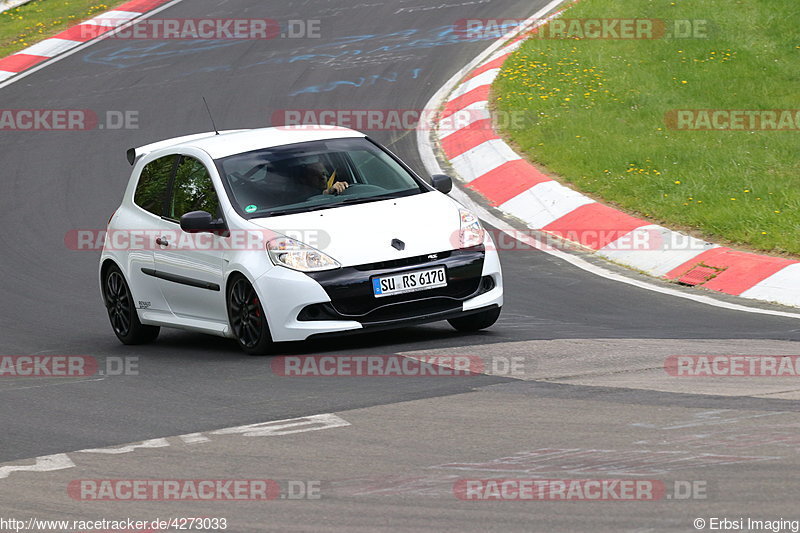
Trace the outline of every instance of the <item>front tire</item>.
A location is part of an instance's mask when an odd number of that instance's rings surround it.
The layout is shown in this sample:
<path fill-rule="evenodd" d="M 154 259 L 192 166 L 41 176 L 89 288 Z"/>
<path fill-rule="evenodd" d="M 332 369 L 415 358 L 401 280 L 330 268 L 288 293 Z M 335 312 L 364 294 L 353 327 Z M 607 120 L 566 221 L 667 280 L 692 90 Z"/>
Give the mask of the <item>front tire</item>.
<path fill-rule="evenodd" d="M 492 326 L 497 320 L 501 313 L 501 308 L 497 307 L 474 314 L 459 318 L 449 319 L 448 321 L 452 327 L 459 331 L 468 332 L 475 332 Z"/>
<path fill-rule="evenodd" d="M 232 329 L 233 334 L 242 351 L 250 355 L 265 355 L 270 354 L 274 347 L 265 314 L 257 294 L 251 283 L 243 276 L 238 276 L 229 284 L 226 296 L 229 323 Z"/>
<path fill-rule="evenodd" d="M 152 342 L 158 337 L 161 327 L 144 325 L 140 322 L 129 287 L 120 269 L 116 266 L 111 266 L 105 272 L 103 282 L 103 296 L 113 331 L 121 342 L 126 345 L 138 345 Z"/>

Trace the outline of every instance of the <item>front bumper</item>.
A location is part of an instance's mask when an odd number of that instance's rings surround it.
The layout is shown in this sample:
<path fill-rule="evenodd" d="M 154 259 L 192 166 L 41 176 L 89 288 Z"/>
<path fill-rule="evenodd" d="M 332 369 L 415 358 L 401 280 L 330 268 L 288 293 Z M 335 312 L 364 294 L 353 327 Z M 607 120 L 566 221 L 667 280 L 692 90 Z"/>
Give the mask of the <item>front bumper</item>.
<path fill-rule="evenodd" d="M 341 268 L 337 270 L 305 274 L 282 268 L 273 269 L 257 280 L 257 289 L 261 293 L 274 341 L 304 340 L 312 336 L 338 334 L 360 330 L 375 330 L 438 321 L 474 313 L 503 305 L 502 275 L 496 252 L 479 247 L 457 250 L 387 262 Z M 375 277 L 429 268 L 445 266 L 448 282 L 446 287 L 380 298 L 374 298 L 371 279 Z"/>

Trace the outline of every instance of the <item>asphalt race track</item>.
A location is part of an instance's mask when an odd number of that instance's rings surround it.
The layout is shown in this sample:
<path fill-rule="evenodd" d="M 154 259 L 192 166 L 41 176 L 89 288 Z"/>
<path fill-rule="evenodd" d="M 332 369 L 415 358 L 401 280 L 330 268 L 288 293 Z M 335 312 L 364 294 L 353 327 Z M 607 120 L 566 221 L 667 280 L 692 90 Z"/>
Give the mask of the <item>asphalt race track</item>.
<path fill-rule="evenodd" d="M 508 0 L 298 0 L 185 0 L 157 15 L 166 18 L 227 18 L 320 19 L 321 38 L 260 41 L 101 41 L 0 90 L 0 109 L 82 109 L 138 112 L 138 129 L 73 132 L 3 132 L 0 136 L 2 243 L 0 258 L 0 355 L 69 354 L 97 357 L 138 357 L 138 374 L 76 380 L 0 378 L 0 517 L 83 518 L 198 516 L 228 517 L 230 531 L 692 531 L 695 517 L 799 518 L 793 486 L 799 461 L 800 385 L 790 379 L 675 379 L 663 372 L 664 359 L 679 354 L 799 355 L 800 320 L 718 308 L 608 280 L 535 250 L 515 250 L 502 253 L 507 300 L 500 321 L 489 331 L 467 336 L 443 323 L 363 336 L 285 346 L 287 354 L 370 355 L 465 355 L 524 361 L 524 371 L 509 375 L 496 368 L 465 378 L 285 378 L 274 373 L 269 359 L 242 355 L 233 341 L 165 329 L 156 345 L 124 348 L 114 337 L 101 302 L 96 273 L 99 253 L 68 250 L 63 239 L 70 229 L 102 229 L 118 204 L 130 174 L 124 150 L 166 138 L 212 129 L 200 98 L 205 95 L 221 129 L 264 127 L 276 111 L 291 109 L 419 109 L 457 71 L 491 43 L 465 41 L 451 30 L 463 18 L 525 18 L 547 2 Z M 652 502 L 468 502 L 453 497 L 454 480 L 528 476 L 540 477 L 621 477 L 703 482 L 706 498 Z M 69 481 L 83 478 L 321 480 L 322 500 L 236 503 L 77 502 L 66 493 Z M 192 443 L 177 436 L 333 412 L 348 426 L 277 436 L 222 435 Z M 369 132 L 422 173 L 414 131 Z M 33 465 L 35 457 L 66 453 L 74 466 L 54 471 L 4 471 L 4 466 Z M 543 449 L 585 451 L 574 462 L 500 460 Z M 120 454 L 76 452 L 161 438 L 170 444 Z"/>

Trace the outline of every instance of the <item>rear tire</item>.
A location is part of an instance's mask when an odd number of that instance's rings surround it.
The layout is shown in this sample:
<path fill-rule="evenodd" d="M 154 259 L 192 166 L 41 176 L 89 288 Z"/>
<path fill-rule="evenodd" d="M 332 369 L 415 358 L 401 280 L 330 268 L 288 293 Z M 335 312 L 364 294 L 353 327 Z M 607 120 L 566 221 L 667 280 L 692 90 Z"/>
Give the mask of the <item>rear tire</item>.
<path fill-rule="evenodd" d="M 271 353 L 274 347 L 265 314 L 259 298 L 252 285 L 244 276 L 238 275 L 229 283 L 226 295 L 228 317 L 233 335 L 242 351 L 250 355 L 267 355 Z"/>
<path fill-rule="evenodd" d="M 497 307 L 478 313 L 459 318 L 449 319 L 448 321 L 452 327 L 459 331 L 468 332 L 473 332 L 488 328 L 494 324 L 500 316 L 502 308 Z"/>
<path fill-rule="evenodd" d="M 120 269 L 115 265 L 110 267 L 105 271 L 103 279 L 103 296 L 113 331 L 121 342 L 126 345 L 138 345 L 152 342 L 158 337 L 161 327 L 144 325 L 140 322 L 129 287 Z"/>

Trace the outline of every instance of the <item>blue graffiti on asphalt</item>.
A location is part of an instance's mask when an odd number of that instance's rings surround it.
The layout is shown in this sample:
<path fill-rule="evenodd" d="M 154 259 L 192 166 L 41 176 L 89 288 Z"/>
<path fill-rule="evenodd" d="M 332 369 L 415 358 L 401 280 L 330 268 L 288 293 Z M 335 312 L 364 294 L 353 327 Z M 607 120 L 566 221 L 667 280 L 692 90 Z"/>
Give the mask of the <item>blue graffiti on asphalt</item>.
<path fill-rule="evenodd" d="M 340 87 L 358 87 L 371 86 L 381 81 L 392 83 L 397 82 L 400 76 L 398 72 L 392 72 L 386 75 L 378 75 L 362 76 L 354 80 L 341 80 L 327 83 L 320 85 L 314 85 L 293 92 L 288 96 L 295 96 L 306 93 L 317 93 L 334 91 Z M 411 79 L 417 79 L 422 70 L 418 67 L 410 71 L 410 75 Z"/>
<path fill-rule="evenodd" d="M 189 40 L 185 41 L 162 41 L 137 45 L 128 45 L 112 50 L 98 49 L 90 52 L 83 56 L 83 62 L 100 64 L 121 69 L 167 58 L 198 53 L 210 50 L 241 44 L 243 41 L 227 40 Z"/>
<path fill-rule="evenodd" d="M 442 26 L 428 31 L 427 36 L 423 30 L 411 29 L 385 34 L 368 34 L 348 36 L 335 39 L 328 43 L 308 48 L 308 51 L 318 53 L 307 53 L 289 56 L 278 56 L 254 63 L 241 65 L 238 69 L 248 69 L 270 64 L 290 64 L 301 61 L 328 61 L 384 53 L 394 53 L 455 44 L 463 44 L 477 39 L 467 39 L 453 26 Z M 340 49 L 344 46 L 355 44 L 365 45 L 370 41 L 379 41 L 376 47 L 340 50 L 333 53 L 325 53 L 320 51 L 331 48 Z"/>
<path fill-rule="evenodd" d="M 462 31 L 450 25 L 427 30 L 410 29 L 383 34 L 366 34 L 346 36 L 333 39 L 329 42 L 307 46 L 304 53 L 291 55 L 276 54 L 270 58 L 252 63 L 234 66 L 227 64 L 205 66 L 200 69 L 186 73 L 240 70 L 255 68 L 270 64 L 290 64 L 302 61 L 331 61 L 380 54 L 394 53 L 485 40 L 481 36 L 468 38 Z M 252 41 L 230 40 L 188 40 L 186 41 L 162 41 L 137 45 L 127 44 L 115 49 L 99 48 L 84 55 L 83 60 L 88 63 L 101 64 L 118 68 L 126 68 L 173 57 L 199 53 L 219 48 L 250 43 Z M 358 48 L 342 49 L 356 45 Z"/>

